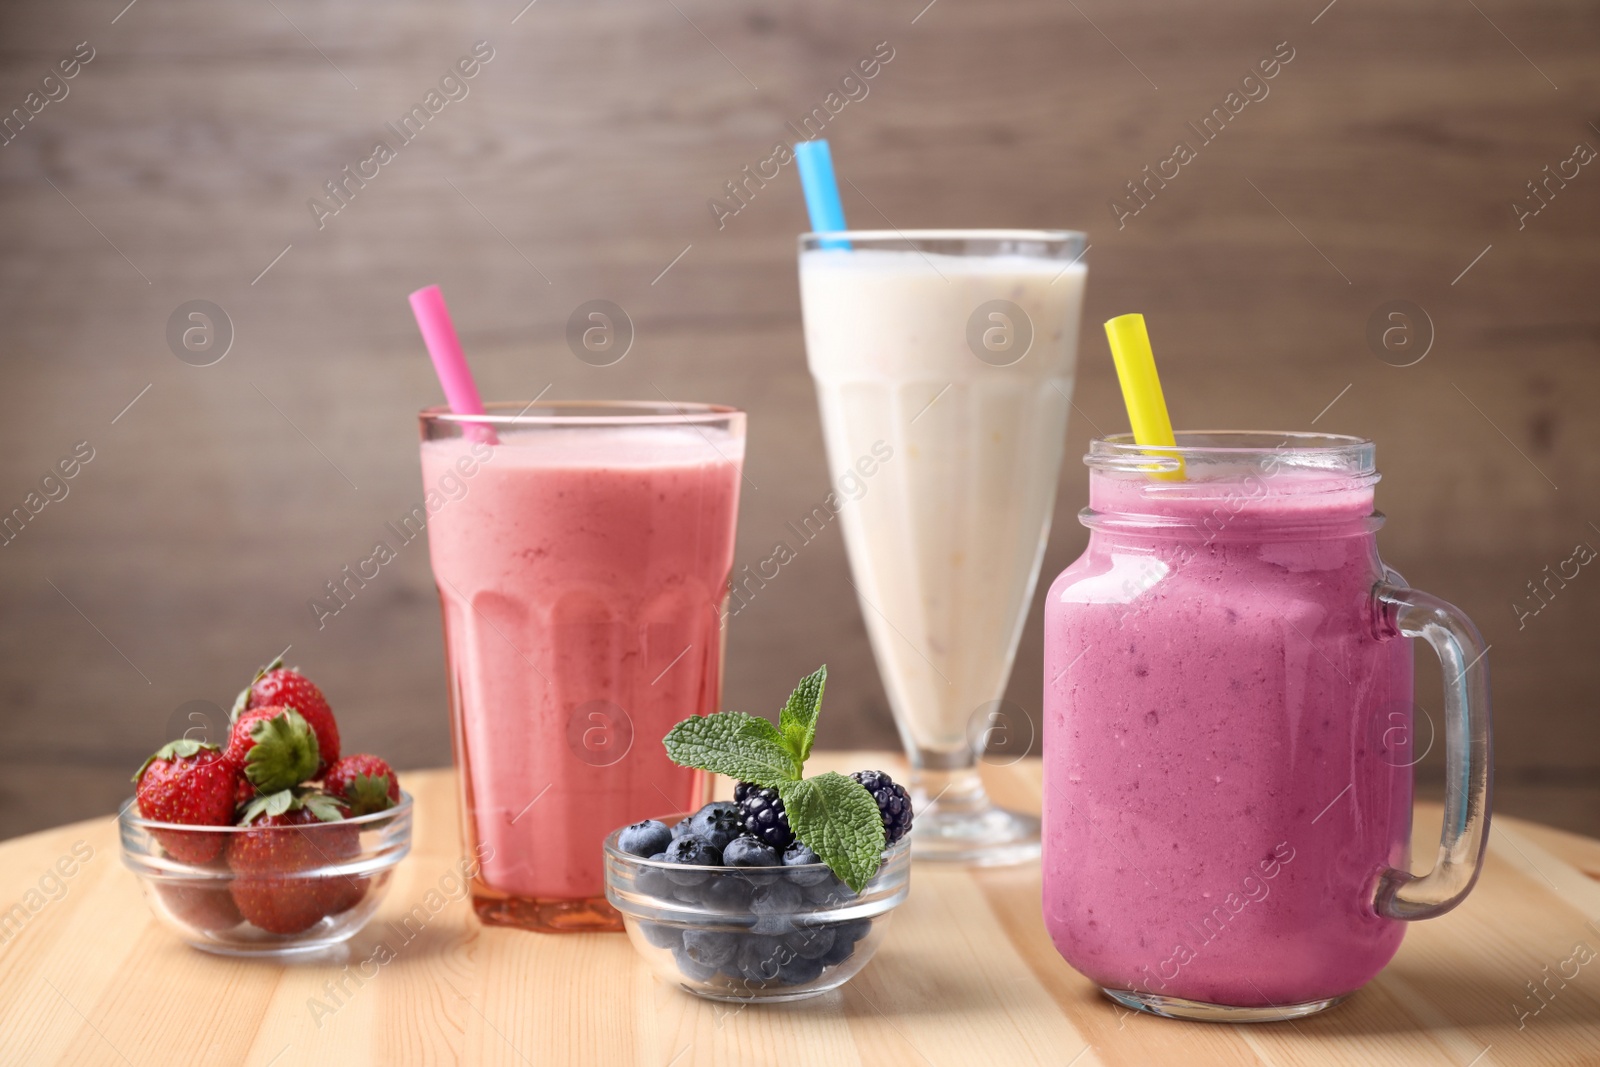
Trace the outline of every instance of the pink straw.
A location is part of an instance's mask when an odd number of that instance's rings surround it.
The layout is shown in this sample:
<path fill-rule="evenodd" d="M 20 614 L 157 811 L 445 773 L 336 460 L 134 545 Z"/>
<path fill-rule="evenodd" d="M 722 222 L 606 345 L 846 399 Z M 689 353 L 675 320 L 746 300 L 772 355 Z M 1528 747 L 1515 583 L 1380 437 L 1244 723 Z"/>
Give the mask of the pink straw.
<path fill-rule="evenodd" d="M 409 294 L 409 302 L 450 408 L 457 415 L 482 415 L 485 410 L 440 289 L 437 285 L 430 285 Z"/>
<path fill-rule="evenodd" d="M 431 285 L 411 293 L 408 299 L 450 409 L 458 415 L 484 415 L 485 410 L 441 291 L 437 285 Z M 470 423 L 465 429 L 467 436 L 492 443 L 498 443 L 492 427 Z"/>

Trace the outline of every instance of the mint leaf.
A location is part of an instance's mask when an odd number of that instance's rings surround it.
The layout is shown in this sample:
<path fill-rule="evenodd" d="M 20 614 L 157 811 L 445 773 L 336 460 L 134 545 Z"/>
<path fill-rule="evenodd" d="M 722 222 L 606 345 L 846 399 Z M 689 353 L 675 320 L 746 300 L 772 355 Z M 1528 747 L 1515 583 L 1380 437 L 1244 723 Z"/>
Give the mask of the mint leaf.
<path fill-rule="evenodd" d="M 740 712 L 726 711 L 705 716 L 691 717 L 676 724 L 663 739 L 668 757 L 678 765 L 706 770 L 767 787 L 777 787 L 782 783 L 796 781 L 800 775 L 800 765 L 784 736 L 766 719 Z"/>
<path fill-rule="evenodd" d="M 795 836 L 815 852 L 830 869 L 858 894 L 878 870 L 886 841 L 884 825 L 877 805 L 870 793 L 859 782 L 838 773 L 830 772 L 802 780 L 776 785 Z"/>
<path fill-rule="evenodd" d="M 801 680 L 791 694 L 781 712 L 779 726 L 789 746 L 795 753 L 803 769 L 803 763 L 809 756 L 816 730 L 821 701 L 826 680 L 827 667 L 823 665 L 819 670 Z"/>

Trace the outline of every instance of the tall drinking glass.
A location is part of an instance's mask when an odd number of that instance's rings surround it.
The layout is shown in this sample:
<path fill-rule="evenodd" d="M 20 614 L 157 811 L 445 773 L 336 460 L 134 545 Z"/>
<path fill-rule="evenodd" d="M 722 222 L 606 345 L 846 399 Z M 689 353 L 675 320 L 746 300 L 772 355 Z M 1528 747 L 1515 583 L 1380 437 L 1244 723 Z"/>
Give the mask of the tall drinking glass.
<path fill-rule="evenodd" d="M 421 413 L 421 458 L 426 500 L 402 525 L 427 526 L 431 561 L 441 600 L 464 839 L 479 868 L 471 887 L 475 910 L 485 923 L 549 931 L 621 929 L 620 917 L 604 900 L 602 841 L 611 830 L 644 817 L 697 808 L 707 795 L 704 775 L 669 763 L 658 741 L 679 719 L 719 708 L 722 664 L 722 618 L 733 555 L 746 415 L 725 406 L 639 403 L 490 404 L 485 416 L 461 416 L 436 407 Z"/>
<path fill-rule="evenodd" d="M 976 769 L 1007 682 L 1048 534 L 1065 441 L 1085 275 L 1083 234 L 1064 231 L 853 231 L 800 237 L 799 269 L 808 361 L 816 384 L 831 470 L 866 488 L 842 509 L 842 524 L 861 609 L 895 719 L 913 767 L 915 856 L 991 864 L 1022 861 L 1039 854 L 1039 821 L 992 805 Z"/>

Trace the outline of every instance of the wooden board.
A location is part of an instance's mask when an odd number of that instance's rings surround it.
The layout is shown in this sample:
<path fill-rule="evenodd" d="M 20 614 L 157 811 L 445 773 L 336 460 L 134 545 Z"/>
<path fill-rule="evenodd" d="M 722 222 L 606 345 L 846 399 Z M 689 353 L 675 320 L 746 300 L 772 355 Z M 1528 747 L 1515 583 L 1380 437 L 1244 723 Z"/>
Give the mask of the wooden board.
<path fill-rule="evenodd" d="M 361 982 L 344 968 L 371 955 L 384 926 L 437 888 L 458 855 L 453 778 L 446 770 L 409 775 L 417 803 L 415 846 L 373 923 L 352 941 L 346 959 L 290 965 L 216 958 L 187 948 L 153 921 L 131 873 L 121 866 L 111 819 L 76 824 L 0 844 L 0 905 L 20 900 L 76 842 L 94 853 L 0 951 L 0 1059 L 7 1063 L 396 1064 L 400 1063 L 721 1065 L 1042 1064 L 1105 1065 L 1206 1064 L 1537 1065 L 1600 1062 L 1600 962 L 1592 962 L 1563 986 L 1552 980 L 1543 1010 L 1518 1022 L 1517 1005 L 1532 1009 L 1524 982 L 1541 982 L 1582 943 L 1598 946 L 1600 843 L 1508 818 L 1496 821 L 1485 875 L 1467 904 L 1442 919 L 1416 924 L 1391 967 L 1342 1007 L 1305 1021 L 1244 1027 L 1183 1023 L 1130 1014 L 1111 1005 L 1058 957 L 1041 924 L 1038 865 L 986 871 L 918 864 L 911 891 L 874 962 L 840 992 L 788 1006 L 746 1007 L 697 1000 L 655 980 L 621 935 L 542 935 L 479 927 L 464 902 L 449 904 L 372 979 Z M 1032 760 L 986 770 L 993 790 L 1004 802 L 1037 808 L 1041 768 Z M 837 768 L 897 764 L 882 752 L 823 756 Z M 1439 809 L 1418 812 L 1418 850 L 1431 854 Z"/>

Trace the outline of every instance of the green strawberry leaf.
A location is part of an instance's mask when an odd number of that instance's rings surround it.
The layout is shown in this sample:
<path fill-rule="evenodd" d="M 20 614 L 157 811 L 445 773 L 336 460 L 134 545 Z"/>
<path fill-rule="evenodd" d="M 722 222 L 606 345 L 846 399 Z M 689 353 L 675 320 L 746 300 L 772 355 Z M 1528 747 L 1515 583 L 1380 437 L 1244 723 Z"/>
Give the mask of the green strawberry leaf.
<path fill-rule="evenodd" d="M 260 792 L 269 793 L 293 787 L 311 778 L 316 772 L 320 762 L 319 746 L 314 732 L 298 712 L 290 709 L 270 718 L 260 720 L 253 724 L 251 735 L 254 743 L 246 756 L 244 775 Z"/>
<path fill-rule="evenodd" d="M 344 791 L 343 798 L 349 804 L 352 815 L 361 815 L 386 810 L 395 805 L 389 795 L 390 779 L 388 775 L 377 775 L 357 774 L 349 783 Z"/>
<path fill-rule="evenodd" d="M 809 756 L 816 731 L 821 702 L 826 681 L 827 669 L 824 664 L 819 670 L 801 680 L 791 694 L 780 714 L 779 728 L 802 766 Z"/>
<path fill-rule="evenodd" d="M 240 825 L 248 825 L 261 816 L 277 816 L 292 810 L 307 809 L 320 821 L 327 822 L 337 821 L 345 817 L 345 804 L 334 796 L 313 788 L 287 788 L 275 792 L 259 794 L 243 809 L 239 821 Z"/>
<path fill-rule="evenodd" d="M 132 779 L 137 784 L 145 771 L 154 761 L 190 757 L 207 750 L 217 751 L 219 746 L 187 738 L 183 738 L 168 743 L 160 748 L 143 763 Z"/>
<path fill-rule="evenodd" d="M 792 828 L 797 838 L 808 847 L 843 881 L 858 894 L 878 871 L 886 842 L 885 828 L 877 805 L 871 794 L 853 779 L 832 771 L 803 780 L 783 782 L 776 785 Z"/>
<path fill-rule="evenodd" d="M 338 821 L 345 816 L 345 808 L 342 802 L 329 794 L 318 792 L 309 792 L 300 797 L 300 806 L 310 810 L 315 817 L 324 822 Z"/>
<path fill-rule="evenodd" d="M 247 805 L 242 813 L 239 821 L 241 825 L 247 825 L 263 815 L 274 816 L 283 814 L 296 805 L 296 797 L 293 790 L 287 788 L 275 792 L 259 794 Z"/>
<path fill-rule="evenodd" d="M 230 721 L 236 721 L 247 708 L 254 684 L 270 671 L 281 668 L 283 664 L 283 660 L 280 654 L 268 665 L 261 668 L 256 672 L 251 681 L 237 696 L 230 713 Z"/>
<path fill-rule="evenodd" d="M 676 724 L 665 737 L 663 742 L 670 759 L 681 766 L 701 769 L 770 787 L 799 780 L 800 763 L 783 734 L 766 719 L 740 712 L 726 711 L 709 715 L 691 717 Z"/>

